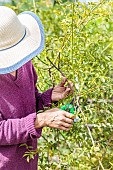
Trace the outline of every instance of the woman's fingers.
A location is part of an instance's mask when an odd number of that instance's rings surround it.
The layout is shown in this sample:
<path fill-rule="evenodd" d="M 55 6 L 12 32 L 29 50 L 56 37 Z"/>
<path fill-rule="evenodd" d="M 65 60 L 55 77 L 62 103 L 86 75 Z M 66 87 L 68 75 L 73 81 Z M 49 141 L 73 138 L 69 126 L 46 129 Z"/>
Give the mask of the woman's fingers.
<path fill-rule="evenodd" d="M 65 122 L 69 124 L 72 124 L 73 123 L 73 119 L 69 118 L 65 118 L 64 121 Z"/>
<path fill-rule="evenodd" d="M 68 131 L 72 126 L 72 125 L 74 118 L 73 118 L 71 113 L 67 112 L 57 108 L 52 108 L 54 109 L 51 109 L 47 111 L 45 111 L 45 124 L 50 127 L 55 128 L 62 130 L 64 130 Z"/>
<path fill-rule="evenodd" d="M 63 122 L 62 125 L 63 127 L 67 128 L 71 128 L 72 126 L 72 124 L 67 123 Z"/>
<path fill-rule="evenodd" d="M 67 81 L 67 78 L 66 77 L 62 77 L 62 80 L 58 86 L 63 87 Z"/>
<path fill-rule="evenodd" d="M 62 94 L 62 99 L 67 97 L 67 96 L 70 92 L 71 89 L 70 88 L 66 88 L 66 89 Z"/>
<path fill-rule="evenodd" d="M 72 93 L 73 95 L 74 91 L 74 87 L 72 82 L 70 81 L 68 81 L 68 88 L 70 88 L 70 93 Z"/>
<path fill-rule="evenodd" d="M 63 126 L 62 126 L 59 128 L 58 129 L 66 131 L 69 131 L 70 129 L 71 128 L 67 128 Z"/>
<path fill-rule="evenodd" d="M 74 120 L 75 117 L 76 116 L 68 112 L 64 112 L 65 116 L 66 117 L 70 119 Z"/>

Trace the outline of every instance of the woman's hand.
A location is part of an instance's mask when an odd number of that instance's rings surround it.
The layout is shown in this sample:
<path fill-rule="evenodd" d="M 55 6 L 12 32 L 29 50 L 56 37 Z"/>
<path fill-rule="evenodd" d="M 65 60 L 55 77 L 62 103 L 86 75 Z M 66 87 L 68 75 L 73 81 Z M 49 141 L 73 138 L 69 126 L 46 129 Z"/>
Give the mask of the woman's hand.
<path fill-rule="evenodd" d="M 71 113 L 61 110 L 57 108 L 53 108 L 53 109 L 48 110 L 42 113 L 37 114 L 37 117 L 35 121 L 35 127 L 36 129 L 42 127 L 47 126 L 52 128 L 56 128 L 62 130 L 69 131 L 72 126 L 72 122 L 73 124 L 74 117 Z"/>
<path fill-rule="evenodd" d="M 71 94 L 72 92 L 73 94 L 74 89 L 73 91 L 73 86 L 72 82 L 68 82 L 68 87 L 65 86 L 66 82 L 67 82 L 67 78 L 65 77 L 63 77 L 62 82 L 58 85 L 56 85 L 53 89 L 52 94 L 52 98 L 51 96 L 52 101 L 58 101 L 67 97 L 67 95 Z"/>

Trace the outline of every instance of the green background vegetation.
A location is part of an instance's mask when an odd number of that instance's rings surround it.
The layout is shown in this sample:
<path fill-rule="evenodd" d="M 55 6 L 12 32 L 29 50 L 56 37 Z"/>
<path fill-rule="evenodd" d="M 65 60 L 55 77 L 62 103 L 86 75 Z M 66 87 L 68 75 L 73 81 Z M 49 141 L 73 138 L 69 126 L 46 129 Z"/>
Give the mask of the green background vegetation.
<path fill-rule="evenodd" d="M 67 170 L 113 170 L 113 1 L 108 2 L 104 0 L 99 3 L 82 4 L 69 1 L 49 1 L 21 0 L 18 2 L 14 1 L 12 5 L 8 5 L 18 13 L 19 13 L 25 10 L 30 10 L 36 13 L 40 18 L 44 26 L 46 39 L 45 48 L 41 54 L 33 59 L 34 64 L 39 78 L 37 84 L 38 88 L 43 91 L 60 82 L 63 73 L 67 78 L 73 82 L 75 91 L 76 99 L 75 105 L 78 105 L 78 109 L 75 114 L 81 118 L 78 122 L 73 124 L 73 128 L 68 132 L 61 131 L 48 128 L 44 128 L 42 136 L 38 141 L 39 163 L 39 170 L 60 170 L 58 169 Z M 63 104 L 69 103 L 73 96 L 70 97 L 58 103 L 58 107 Z M 27 152 L 27 161 L 37 152 Z M 53 66 L 54 64 L 58 69 L 58 70 Z"/>

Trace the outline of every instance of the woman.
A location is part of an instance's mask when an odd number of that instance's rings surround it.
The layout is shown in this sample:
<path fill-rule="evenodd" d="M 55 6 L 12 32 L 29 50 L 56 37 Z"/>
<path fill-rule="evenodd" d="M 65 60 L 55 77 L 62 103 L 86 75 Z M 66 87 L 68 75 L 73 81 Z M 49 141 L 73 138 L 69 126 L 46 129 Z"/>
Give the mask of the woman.
<path fill-rule="evenodd" d="M 43 93 L 39 93 L 37 87 L 36 88 L 37 76 L 35 70 L 32 64 L 31 59 L 37 55 L 43 50 L 44 46 L 44 34 L 43 27 L 40 20 L 34 13 L 30 12 L 23 12 L 17 16 L 14 11 L 9 8 L 4 6 L 0 6 L 0 170 L 37 170 L 37 163 L 38 155 L 32 160 L 28 164 L 23 156 L 26 150 L 26 147 L 20 147 L 20 144 L 24 143 L 28 145 L 33 147 L 33 149 L 37 149 L 37 140 L 41 135 L 42 127 L 48 126 L 50 127 L 68 131 L 71 128 L 74 118 L 72 118 L 70 113 L 61 110 L 57 108 L 49 109 L 39 114 L 35 113 L 40 110 L 44 110 L 44 107 L 50 107 L 52 102 L 57 101 L 64 98 L 68 95 L 72 88 L 72 83 L 70 83 L 71 89 L 64 86 L 66 82 L 66 78 L 63 78 L 62 82 L 58 85 L 50 89 Z"/>

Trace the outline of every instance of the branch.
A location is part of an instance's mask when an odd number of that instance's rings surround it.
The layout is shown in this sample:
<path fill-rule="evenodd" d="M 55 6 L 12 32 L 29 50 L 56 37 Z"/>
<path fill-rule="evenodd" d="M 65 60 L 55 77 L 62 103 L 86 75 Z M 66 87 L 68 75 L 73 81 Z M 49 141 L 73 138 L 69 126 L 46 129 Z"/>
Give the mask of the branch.
<path fill-rule="evenodd" d="M 81 106 L 80 108 L 79 100 L 79 96 L 77 99 L 77 105 L 79 108 L 81 113 L 82 113 L 84 121 L 88 130 L 89 135 L 91 139 L 93 147 L 95 147 L 95 143 L 90 129 L 85 119 L 84 111 L 83 113 Z M 98 157 L 96 156 L 102 169 L 103 170 L 105 170 L 102 164 L 102 163 Z"/>
<path fill-rule="evenodd" d="M 62 71 L 48 58 L 50 57 L 47 57 L 48 61 L 52 64 L 52 66 L 60 72 L 63 77 L 66 77 Z"/>

